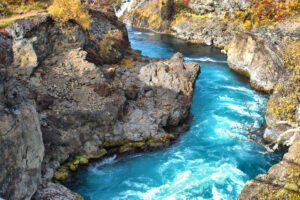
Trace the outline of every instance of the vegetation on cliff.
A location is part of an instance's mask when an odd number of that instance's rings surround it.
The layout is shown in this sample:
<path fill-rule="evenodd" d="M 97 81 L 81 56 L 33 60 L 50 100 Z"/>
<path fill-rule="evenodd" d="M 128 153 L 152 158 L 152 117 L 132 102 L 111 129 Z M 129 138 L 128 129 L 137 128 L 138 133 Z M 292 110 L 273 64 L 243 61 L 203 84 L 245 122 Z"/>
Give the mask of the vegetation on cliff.
<path fill-rule="evenodd" d="M 4 28 L 9 26 L 15 22 L 17 20 L 26 18 L 38 15 L 41 11 L 45 11 L 45 10 L 50 4 L 51 3 L 47 0 L 42 1 L 38 0 L 32 0 L 28 1 L 22 0 L 0 0 L 0 28 Z"/>
<path fill-rule="evenodd" d="M 300 40 L 289 45 L 285 52 L 285 64 L 287 68 L 287 76 L 283 82 L 278 84 L 275 90 L 275 94 L 279 98 L 273 98 L 269 101 L 268 108 L 268 112 L 272 113 L 276 117 L 282 120 L 288 120 L 289 123 L 294 123 L 299 124 L 299 118 L 300 92 Z"/>
<path fill-rule="evenodd" d="M 37 10 L 38 11 L 46 11 L 47 8 L 53 19 L 59 22 L 64 23 L 70 20 L 74 20 L 79 24 L 85 29 L 89 28 L 91 21 L 90 17 L 88 13 L 85 9 L 80 0 L 54 0 L 51 6 L 50 0 L 0 0 L 0 16 L 3 16 L 4 18 L 0 20 L 0 27 L 6 27 L 12 24 L 16 20 L 34 16 L 38 14 Z"/>
<path fill-rule="evenodd" d="M 81 0 L 54 0 L 53 5 L 50 6 L 48 10 L 49 10 L 50 15 L 57 21 L 62 22 L 66 22 L 70 20 L 74 20 L 84 28 L 84 29 L 88 29 L 91 23 L 91 20 L 88 14 L 85 10 L 80 1 Z"/>
<path fill-rule="evenodd" d="M 299 1 L 295 0 L 286 1 L 286 0 L 275 1 L 271 0 L 252 0 L 250 8 L 245 11 L 237 10 L 236 9 L 234 17 L 236 22 L 240 23 L 245 30 L 249 30 L 252 28 L 256 27 L 273 25 L 275 23 L 283 20 L 288 17 L 297 16 L 300 10 L 300 5 Z"/>
<path fill-rule="evenodd" d="M 41 10 L 45 9 L 50 5 L 50 1 L 48 0 L 0 0 L 0 17 L 3 16 L 10 16 L 18 14 L 22 14 L 22 13 L 31 11 L 32 10 Z"/>

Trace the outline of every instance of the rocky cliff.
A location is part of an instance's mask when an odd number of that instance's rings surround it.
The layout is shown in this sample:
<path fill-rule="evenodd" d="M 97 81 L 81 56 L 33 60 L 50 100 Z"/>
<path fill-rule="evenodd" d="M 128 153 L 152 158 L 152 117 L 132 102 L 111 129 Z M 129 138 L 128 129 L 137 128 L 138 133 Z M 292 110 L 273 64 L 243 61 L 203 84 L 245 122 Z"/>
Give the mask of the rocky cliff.
<path fill-rule="evenodd" d="M 193 92 L 193 86 L 200 69 L 198 64 L 184 62 L 181 54 L 175 54 L 171 59 L 159 61 L 144 58 L 129 48 L 129 43 L 125 26 L 114 15 L 112 9 L 99 8 L 96 3 L 90 5 L 87 1 L 88 9 L 93 20 L 89 29 L 83 30 L 77 23 L 70 21 L 62 25 L 55 22 L 46 12 L 37 16 L 16 21 L 11 27 L 1 31 L 0 36 L 1 77 L 0 82 L 0 130 L 1 136 L 0 141 L 1 155 L 0 196 L 8 200 L 29 199 L 82 199 L 79 195 L 73 193 L 56 181 L 65 181 L 71 172 L 76 171 L 79 166 L 87 164 L 89 160 L 101 158 L 110 152 L 119 153 L 125 153 L 159 148 L 169 144 L 178 136 L 176 128 L 180 127 L 188 116 Z"/>
<path fill-rule="evenodd" d="M 228 63 L 231 68 L 236 71 L 250 78 L 251 85 L 257 89 L 268 93 L 272 93 L 273 89 L 285 72 L 284 63 L 278 51 L 277 46 L 265 40 L 260 37 L 250 33 L 241 33 L 235 35 L 228 47 Z"/>
<path fill-rule="evenodd" d="M 245 9 L 249 7 L 249 2 L 245 1 L 242 3 L 236 3 L 242 1 L 206 1 L 202 0 L 196 1 L 180 1 L 182 0 L 170 1 L 154 0 L 150 1 L 134 0 L 132 2 L 130 12 L 125 13 L 122 17 L 123 21 L 138 27 L 145 28 L 160 32 L 165 32 L 173 35 L 179 38 L 199 43 L 214 44 L 218 46 L 223 46 L 229 43 L 233 36 L 231 33 L 235 30 L 240 30 L 240 27 L 233 24 L 229 24 L 224 20 L 219 20 L 229 13 L 232 13 L 235 9 L 240 8 Z M 168 16 L 167 18 L 163 16 Z"/>
<path fill-rule="evenodd" d="M 238 9 L 243 10 L 244 10 L 248 9 L 251 5 L 251 1 L 249 0 L 201 0 L 191 0 L 187 5 L 188 7 L 192 9 L 195 13 L 200 14 L 214 13 L 220 15 L 221 15 L 227 12 L 233 12 Z"/>

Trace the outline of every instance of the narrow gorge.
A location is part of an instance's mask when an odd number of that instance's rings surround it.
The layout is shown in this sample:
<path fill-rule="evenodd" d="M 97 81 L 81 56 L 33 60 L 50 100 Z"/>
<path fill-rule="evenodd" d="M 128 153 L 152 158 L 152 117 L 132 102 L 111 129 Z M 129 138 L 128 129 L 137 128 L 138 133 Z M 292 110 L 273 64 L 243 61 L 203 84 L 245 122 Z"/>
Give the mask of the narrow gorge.
<path fill-rule="evenodd" d="M 157 199 L 211 199 L 218 200 L 287 199 L 300 200 L 300 67 L 300 23 L 299 19 L 300 3 L 294 0 L 267 1 L 249 0 L 133 0 L 129 1 L 107 0 L 44 0 L 20 1 L 0 0 L 0 199 L 9 200 L 29 199 L 40 200 Z"/>

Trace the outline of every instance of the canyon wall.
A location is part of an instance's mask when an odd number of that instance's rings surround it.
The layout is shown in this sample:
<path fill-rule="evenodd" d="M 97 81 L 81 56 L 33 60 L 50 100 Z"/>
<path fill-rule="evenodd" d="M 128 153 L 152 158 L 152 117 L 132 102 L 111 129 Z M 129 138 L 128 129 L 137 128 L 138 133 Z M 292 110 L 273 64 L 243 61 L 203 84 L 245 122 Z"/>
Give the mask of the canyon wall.
<path fill-rule="evenodd" d="M 200 69 L 199 65 L 195 63 L 185 63 L 181 54 L 176 54 L 169 60 L 160 61 L 144 58 L 137 52 L 130 49 L 127 31 L 124 24 L 117 19 L 110 4 L 104 7 L 96 2 L 87 2 L 87 7 L 92 20 L 91 26 L 85 30 L 72 20 L 63 24 L 54 21 L 46 12 L 36 16 L 18 20 L 11 26 L 0 33 L 0 55 L 1 59 L 0 100 L 0 143 L 1 153 L 0 196 L 7 200 L 30 199 L 70 199 L 78 200 L 83 198 L 73 193 L 59 183 L 68 179 L 69 175 L 78 169 L 80 165 L 86 165 L 90 160 L 99 159 L 111 152 L 119 154 L 161 148 L 171 143 L 178 135 L 177 128 L 183 130 L 183 123 L 188 116 L 193 93 L 194 84 Z"/>

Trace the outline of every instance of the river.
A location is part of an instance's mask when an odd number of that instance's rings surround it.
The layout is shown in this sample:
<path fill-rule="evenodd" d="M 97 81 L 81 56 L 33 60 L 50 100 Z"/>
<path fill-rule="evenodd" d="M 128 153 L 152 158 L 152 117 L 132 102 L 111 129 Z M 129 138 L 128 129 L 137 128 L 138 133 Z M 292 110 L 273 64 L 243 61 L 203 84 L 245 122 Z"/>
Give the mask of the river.
<path fill-rule="evenodd" d="M 225 55 L 221 53 L 219 49 L 213 47 L 189 44 L 184 41 L 168 36 L 128 27 L 130 41 L 133 49 L 141 50 L 143 55 L 155 58 L 169 58 L 176 52 L 183 53 L 186 61 L 194 61 L 200 63 L 202 71 L 196 82 L 193 100 L 191 108 L 192 119 L 190 129 L 182 135 L 177 143 L 162 151 L 143 153 L 118 157 L 113 156 L 93 164 L 80 170 L 72 183 L 67 186 L 88 200 L 107 200 L 132 199 L 159 200 L 163 199 L 176 200 L 195 199 L 232 200 L 237 199 L 245 183 L 259 174 L 264 173 L 275 163 L 283 157 L 280 153 L 265 154 L 259 153 L 265 150 L 259 145 L 248 141 L 244 128 L 253 125 L 258 128 L 264 123 L 263 110 L 266 100 L 265 96 L 254 91 L 243 77 L 239 76 L 228 68 Z"/>

